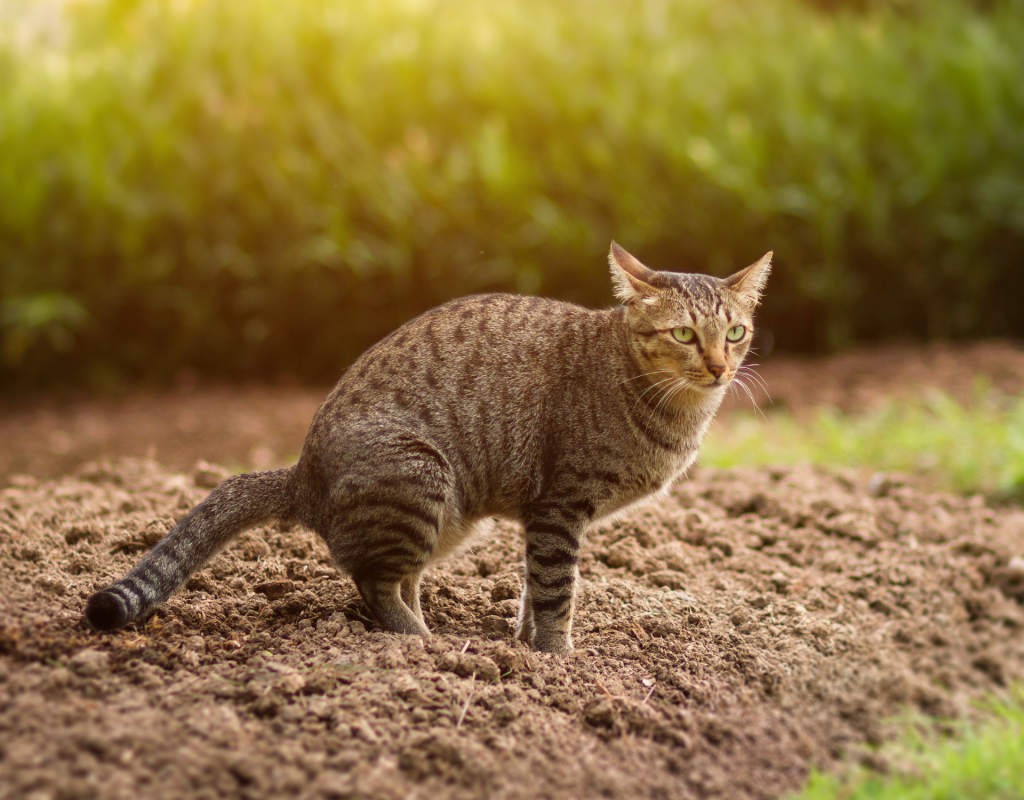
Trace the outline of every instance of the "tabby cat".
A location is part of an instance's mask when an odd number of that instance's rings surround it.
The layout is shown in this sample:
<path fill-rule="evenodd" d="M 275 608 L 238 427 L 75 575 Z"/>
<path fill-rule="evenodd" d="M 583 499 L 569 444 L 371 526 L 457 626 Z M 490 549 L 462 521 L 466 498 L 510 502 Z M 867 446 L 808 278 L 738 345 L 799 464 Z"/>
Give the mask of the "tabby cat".
<path fill-rule="evenodd" d="M 465 543 L 480 522 L 495 515 L 520 522 L 525 529 L 526 563 L 516 636 L 544 652 L 569 653 L 581 543 L 589 526 L 669 488 L 695 460 L 700 442 L 751 344 L 753 313 L 770 270 L 771 254 L 728 278 L 650 270 L 613 242 L 609 258 L 614 291 L 624 306 L 594 311 L 551 299 L 495 294 L 460 298 L 422 314 L 373 346 L 350 367 L 316 413 L 295 467 L 232 476 L 183 518 L 126 577 L 89 598 L 84 617 L 95 630 L 113 630 L 146 617 L 242 530 L 275 520 L 299 522 L 324 538 L 336 565 L 352 577 L 366 603 L 384 630 L 429 636 L 418 598 L 424 570 Z"/>

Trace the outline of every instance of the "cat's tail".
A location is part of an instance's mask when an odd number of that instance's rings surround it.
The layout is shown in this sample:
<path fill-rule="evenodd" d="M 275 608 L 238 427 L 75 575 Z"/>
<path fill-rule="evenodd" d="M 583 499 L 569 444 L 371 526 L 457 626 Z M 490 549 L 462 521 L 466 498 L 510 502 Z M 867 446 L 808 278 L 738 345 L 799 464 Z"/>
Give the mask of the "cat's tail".
<path fill-rule="evenodd" d="M 127 576 L 90 597 L 84 612 L 87 623 L 97 631 L 111 631 L 147 617 L 236 536 L 248 528 L 276 520 L 287 521 L 294 517 L 294 485 L 295 467 L 243 474 L 228 478 L 203 501 L 189 512 L 139 563 Z"/>

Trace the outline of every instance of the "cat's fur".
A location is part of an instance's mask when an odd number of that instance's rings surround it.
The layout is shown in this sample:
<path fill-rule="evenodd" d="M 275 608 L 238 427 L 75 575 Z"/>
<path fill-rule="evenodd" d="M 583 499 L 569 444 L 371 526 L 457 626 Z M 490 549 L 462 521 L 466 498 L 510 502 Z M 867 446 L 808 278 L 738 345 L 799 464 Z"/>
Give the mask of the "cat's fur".
<path fill-rule="evenodd" d="M 372 347 L 351 366 L 314 416 L 297 466 L 230 477 L 195 508 L 123 579 L 91 597 L 84 613 L 92 628 L 109 631 L 146 617 L 242 530 L 274 520 L 296 521 L 322 535 L 337 566 L 351 577 L 384 630 L 428 636 L 417 591 L 424 569 L 464 544 L 478 522 L 495 515 L 520 522 L 526 530 L 526 569 L 516 635 L 542 651 L 570 652 L 578 557 L 585 532 L 593 524 L 667 488 L 691 465 L 706 431 L 749 347 L 753 314 L 769 272 L 771 254 L 726 280 L 702 275 L 651 271 L 613 242 L 609 261 L 616 294 L 625 307 L 594 311 L 554 300 L 508 295 L 473 296 L 449 302 L 418 317 Z M 691 343 L 679 342 L 672 329 L 691 329 Z M 743 325 L 743 339 L 731 344 L 725 335 Z"/>

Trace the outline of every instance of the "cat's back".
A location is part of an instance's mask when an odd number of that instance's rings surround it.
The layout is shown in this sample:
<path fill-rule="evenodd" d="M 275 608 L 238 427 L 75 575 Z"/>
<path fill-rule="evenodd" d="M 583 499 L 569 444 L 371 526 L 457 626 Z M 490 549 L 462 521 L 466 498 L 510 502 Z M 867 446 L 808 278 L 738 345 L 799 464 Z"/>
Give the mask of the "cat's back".
<path fill-rule="evenodd" d="M 602 336 L 607 314 L 552 299 L 504 294 L 485 294 L 456 299 L 435 308 L 409 322 L 364 353 L 343 376 L 332 395 L 341 407 L 368 410 L 381 407 L 391 413 L 412 405 L 431 406 L 430 399 L 456 401 L 463 406 L 474 401 L 494 403 L 499 395 L 527 391 L 538 397 L 549 391 L 561 391 L 576 372 L 587 369 L 607 343 Z"/>

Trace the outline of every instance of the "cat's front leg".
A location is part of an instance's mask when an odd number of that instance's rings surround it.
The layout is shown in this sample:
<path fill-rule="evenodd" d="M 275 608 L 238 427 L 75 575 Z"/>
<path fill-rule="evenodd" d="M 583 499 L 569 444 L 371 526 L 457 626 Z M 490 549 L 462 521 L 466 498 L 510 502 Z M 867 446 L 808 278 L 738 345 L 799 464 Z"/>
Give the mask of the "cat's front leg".
<path fill-rule="evenodd" d="M 578 576 L 579 553 L 586 522 L 566 512 L 554 509 L 547 509 L 540 518 L 529 520 L 526 525 L 526 565 L 524 587 L 517 628 L 518 637 L 530 642 L 538 650 L 560 654 L 572 652 L 571 633 Z"/>

